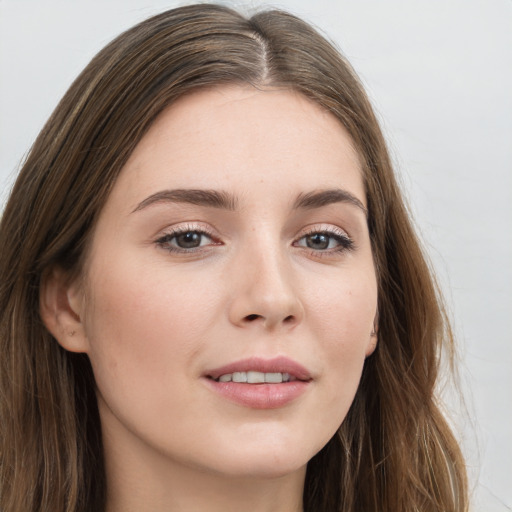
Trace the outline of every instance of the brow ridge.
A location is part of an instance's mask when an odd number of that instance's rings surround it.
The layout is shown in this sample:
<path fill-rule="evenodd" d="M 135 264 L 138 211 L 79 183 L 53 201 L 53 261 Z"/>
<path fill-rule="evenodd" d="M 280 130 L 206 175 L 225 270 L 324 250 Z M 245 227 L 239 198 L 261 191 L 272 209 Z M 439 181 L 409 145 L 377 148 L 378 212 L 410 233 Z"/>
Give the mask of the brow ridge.
<path fill-rule="evenodd" d="M 202 189 L 175 189 L 171 190 L 162 190 L 151 195 L 139 203 L 132 213 L 146 208 L 154 204 L 168 202 L 185 203 L 234 211 L 237 207 L 237 200 L 233 195 L 227 192 L 214 190 Z"/>
<path fill-rule="evenodd" d="M 225 191 L 221 191 L 206 189 L 173 189 L 171 190 L 162 190 L 151 195 L 139 203 L 132 213 L 138 211 L 142 210 L 154 204 L 168 202 L 185 203 L 234 211 L 237 209 L 238 202 L 235 196 Z M 367 209 L 358 198 L 348 191 L 340 188 L 331 189 L 308 192 L 299 194 L 293 205 L 293 209 L 313 209 L 337 203 L 349 203 L 357 207 L 364 212 L 366 217 L 368 214 Z"/>
<path fill-rule="evenodd" d="M 334 188 L 336 189 L 331 189 L 316 191 L 300 194 L 297 198 L 293 206 L 294 209 L 312 209 L 321 207 L 336 203 L 349 203 L 357 207 L 363 211 L 366 217 L 368 214 L 368 210 L 358 198 L 348 191 L 340 188 Z"/>

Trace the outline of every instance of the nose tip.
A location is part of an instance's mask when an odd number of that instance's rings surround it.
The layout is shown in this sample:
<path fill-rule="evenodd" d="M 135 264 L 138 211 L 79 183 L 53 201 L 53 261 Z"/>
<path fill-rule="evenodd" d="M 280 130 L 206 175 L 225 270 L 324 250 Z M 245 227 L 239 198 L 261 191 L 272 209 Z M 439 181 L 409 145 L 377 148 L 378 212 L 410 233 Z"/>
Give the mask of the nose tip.
<path fill-rule="evenodd" d="M 252 327 L 260 326 L 267 330 L 274 330 L 280 328 L 293 328 L 301 322 L 304 314 L 302 303 L 294 286 L 294 280 L 288 269 L 282 268 L 284 265 L 272 264 L 267 258 L 262 266 L 252 266 L 253 272 L 245 273 L 241 279 L 237 279 L 236 289 L 231 303 L 230 318 L 231 322 L 240 327 Z"/>

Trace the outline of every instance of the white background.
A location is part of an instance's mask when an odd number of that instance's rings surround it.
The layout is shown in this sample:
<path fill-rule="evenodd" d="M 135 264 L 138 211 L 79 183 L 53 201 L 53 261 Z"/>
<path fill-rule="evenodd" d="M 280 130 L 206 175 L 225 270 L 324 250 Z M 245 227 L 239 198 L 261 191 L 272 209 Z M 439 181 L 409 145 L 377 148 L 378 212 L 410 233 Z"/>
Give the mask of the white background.
<path fill-rule="evenodd" d="M 245 10 L 263 5 L 281 7 L 307 18 L 335 41 L 362 77 L 382 122 L 403 185 L 418 225 L 445 292 L 461 349 L 461 384 L 466 401 L 467 414 L 450 404 L 467 455 L 474 491 L 473 510 L 489 512 L 512 510 L 512 233 L 512 1 L 508 0 L 316 0 L 281 0 L 275 3 L 231 2 Z M 171 1 L 119 0 L 100 1 L 0 0 L 0 209 L 19 164 L 43 124 L 75 76 L 101 47 L 123 30 L 153 14 L 179 4 Z"/>

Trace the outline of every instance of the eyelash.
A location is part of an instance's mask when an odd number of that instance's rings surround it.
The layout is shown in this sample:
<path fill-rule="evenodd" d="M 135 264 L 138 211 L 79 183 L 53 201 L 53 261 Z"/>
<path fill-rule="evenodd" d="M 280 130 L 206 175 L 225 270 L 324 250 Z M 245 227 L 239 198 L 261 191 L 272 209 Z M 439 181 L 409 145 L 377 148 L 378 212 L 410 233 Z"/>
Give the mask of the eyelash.
<path fill-rule="evenodd" d="M 202 249 L 203 246 L 192 248 L 182 248 L 174 245 L 170 245 L 173 240 L 182 235 L 189 233 L 193 233 L 208 237 L 210 240 L 214 241 L 212 245 L 221 245 L 220 242 L 215 242 L 214 237 L 212 232 L 205 228 L 192 225 L 188 225 L 186 226 L 177 228 L 166 233 L 161 237 L 156 240 L 156 244 L 160 247 L 169 252 L 172 253 L 193 254 Z"/>
<path fill-rule="evenodd" d="M 332 227 L 328 229 L 311 228 L 292 243 L 293 247 L 300 247 L 306 250 L 315 257 L 323 257 L 331 255 L 338 255 L 345 252 L 353 251 L 355 247 L 354 241 L 341 229 Z M 205 247 L 212 245 L 222 245 L 222 243 L 216 241 L 212 232 L 204 227 L 199 227 L 196 225 L 186 225 L 169 231 L 155 241 L 158 246 L 171 253 L 192 254 L 196 254 L 200 251 L 206 250 Z M 170 243 L 174 241 L 180 236 L 190 233 L 193 233 L 210 239 L 213 243 L 210 243 L 205 246 L 199 245 L 198 247 L 186 248 L 179 247 Z M 335 247 L 323 249 L 315 249 L 303 245 L 299 245 L 299 241 L 314 235 L 323 235 L 339 244 Z"/>
<path fill-rule="evenodd" d="M 340 255 L 343 253 L 352 251 L 356 248 L 354 241 L 350 238 L 346 232 L 338 228 L 332 227 L 325 229 L 321 229 L 314 227 L 303 233 L 297 241 L 292 245 L 302 247 L 310 252 L 314 257 L 324 257 L 336 255 Z M 313 236 L 314 235 L 325 235 L 339 244 L 335 247 L 322 250 L 315 249 L 304 246 L 298 246 L 298 242 L 309 236 Z"/>

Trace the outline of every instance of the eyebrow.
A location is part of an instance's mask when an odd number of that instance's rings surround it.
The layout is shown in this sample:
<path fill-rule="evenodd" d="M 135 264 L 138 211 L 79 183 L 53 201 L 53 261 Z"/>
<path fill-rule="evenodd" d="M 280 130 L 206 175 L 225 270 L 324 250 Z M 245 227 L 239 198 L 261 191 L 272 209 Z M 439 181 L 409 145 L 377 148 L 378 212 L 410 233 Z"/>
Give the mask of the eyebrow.
<path fill-rule="evenodd" d="M 221 191 L 202 189 L 176 189 L 172 190 L 163 190 L 151 195 L 145 199 L 134 209 L 132 213 L 136 212 L 156 203 L 164 203 L 168 202 L 185 203 L 234 211 L 237 207 L 237 201 L 235 197 L 227 192 Z"/>
<path fill-rule="evenodd" d="M 362 210 L 367 217 L 368 213 L 367 209 L 359 199 L 351 193 L 345 190 L 336 188 L 337 189 L 331 189 L 299 194 L 294 204 L 294 209 L 311 209 L 318 208 L 332 204 L 339 203 L 348 203 L 353 205 Z"/>
<path fill-rule="evenodd" d="M 221 191 L 204 189 L 174 189 L 172 190 L 165 190 L 154 193 L 139 203 L 132 213 L 142 210 L 154 204 L 171 202 L 178 203 L 185 203 L 234 211 L 237 209 L 238 202 L 235 196 L 225 191 Z M 299 194 L 293 205 L 293 209 L 313 209 L 337 203 L 348 203 L 355 206 L 364 212 L 366 217 L 368 213 L 367 210 L 360 200 L 351 193 L 345 190 L 336 188 Z"/>

